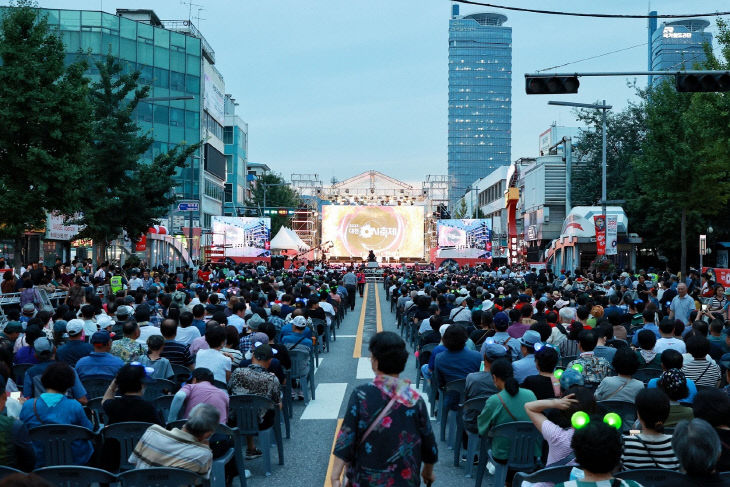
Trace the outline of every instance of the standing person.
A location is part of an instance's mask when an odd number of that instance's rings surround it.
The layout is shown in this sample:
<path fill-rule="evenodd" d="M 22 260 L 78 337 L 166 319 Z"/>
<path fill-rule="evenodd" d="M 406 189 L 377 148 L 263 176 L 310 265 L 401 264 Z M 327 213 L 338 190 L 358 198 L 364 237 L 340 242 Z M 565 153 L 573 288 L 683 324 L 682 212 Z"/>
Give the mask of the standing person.
<path fill-rule="evenodd" d="M 688 289 L 686 283 L 680 283 L 677 287 L 677 295 L 672 299 L 669 310 L 669 318 L 673 319 L 677 319 L 683 322 L 685 326 L 689 324 L 690 313 L 695 310 L 695 303 L 693 298 L 688 293 Z"/>
<path fill-rule="evenodd" d="M 361 269 L 356 275 L 357 279 L 357 287 L 359 294 L 361 298 L 363 297 L 364 289 L 366 283 L 366 279 L 365 275 Z"/>
<path fill-rule="evenodd" d="M 372 365 L 376 378 L 370 383 L 358 386 L 350 397 L 345 418 L 337 438 L 334 451 L 335 459 L 330 479 L 333 487 L 341 487 L 342 470 L 347 466 L 346 477 L 350 484 L 369 485 L 420 486 L 419 469 L 424 482 L 431 483 L 435 481 L 433 467 L 437 460 L 437 445 L 432 429 L 425 403 L 416 391 L 410 387 L 410 381 L 398 378 L 407 363 L 408 355 L 404 341 L 394 332 L 380 332 L 372 337 L 369 347 Z"/>
<path fill-rule="evenodd" d="M 354 273 L 352 267 L 350 267 L 347 273 L 342 277 L 342 281 L 347 291 L 347 297 L 351 310 L 354 310 L 355 304 L 355 295 L 357 288 L 357 277 Z"/>

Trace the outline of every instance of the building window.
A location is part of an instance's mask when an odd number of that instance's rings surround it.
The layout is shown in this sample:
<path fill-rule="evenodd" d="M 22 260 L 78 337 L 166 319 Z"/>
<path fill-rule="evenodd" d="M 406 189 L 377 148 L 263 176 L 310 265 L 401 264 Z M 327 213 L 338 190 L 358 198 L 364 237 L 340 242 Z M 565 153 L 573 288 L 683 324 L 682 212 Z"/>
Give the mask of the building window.
<path fill-rule="evenodd" d="M 206 228 L 210 228 L 211 226 L 212 215 L 207 213 L 203 213 L 203 227 Z"/>
<path fill-rule="evenodd" d="M 230 126 L 228 127 L 224 127 L 223 130 L 223 140 L 224 144 L 233 144 L 233 128 L 234 127 Z"/>
<path fill-rule="evenodd" d="M 210 180 L 206 178 L 205 181 L 205 195 L 214 199 L 218 201 L 223 201 L 224 197 L 224 189 L 219 186 Z"/>
<path fill-rule="evenodd" d="M 226 183 L 224 188 L 225 192 L 225 202 L 232 202 L 232 184 L 230 183 Z"/>

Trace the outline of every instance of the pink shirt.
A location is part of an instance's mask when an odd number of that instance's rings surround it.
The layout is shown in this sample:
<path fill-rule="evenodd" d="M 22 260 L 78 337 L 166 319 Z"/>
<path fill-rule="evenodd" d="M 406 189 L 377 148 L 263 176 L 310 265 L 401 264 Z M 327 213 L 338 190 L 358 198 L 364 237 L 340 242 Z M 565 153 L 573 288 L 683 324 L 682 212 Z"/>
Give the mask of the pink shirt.
<path fill-rule="evenodd" d="M 187 384 L 180 389 L 188 396 L 185 403 L 184 418 L 188 418 L 191 411 L 195 406 L 201 403 L 209 404 L 213 406 L 220 412 L 220 424 L 226 424 L 227 420 L 227 415 L 229 404 L 229 396 L 225 391 L 208 382 L 202 382 L 195 384 Z"/>
<path fill-rule="evenodd" d="M 204 336 L 200 336 L 202 337 L 195 338 L 189 346 L 189 350 L 191 355 L 196 355 L 199 350 L 208 349 L 210 348 Z"/>
<path fill-rule="evenodd" d="M 542 435 L 548 444 L 549 448 L 546 465 L 549 465 L 555 462 L 563 459 L 572 452 L 571 442 L 574 432 L 573 428 L 564 429 L 549 420 L 545 420 L 542 425 Z M 568 465 L 574 465 L 575 461 L 571 461 Z"/>

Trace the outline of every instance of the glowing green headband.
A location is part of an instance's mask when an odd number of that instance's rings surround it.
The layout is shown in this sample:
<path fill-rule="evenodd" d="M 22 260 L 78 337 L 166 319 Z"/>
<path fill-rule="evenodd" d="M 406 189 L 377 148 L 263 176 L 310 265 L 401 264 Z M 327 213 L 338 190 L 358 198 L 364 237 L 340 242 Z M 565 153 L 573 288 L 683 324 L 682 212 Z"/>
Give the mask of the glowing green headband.
<path fill-rule="evenodd" d="M 587 426 L 590 422 L 590 417 L 585 411 L 576 411 L 571 418 L 571 424 L 576 430 Z M 614 428 L 620 430 L 622 426 L 622 418 L 616 413 L 611 412 L 606 414 L 603 418 L 603 422 Z"/>

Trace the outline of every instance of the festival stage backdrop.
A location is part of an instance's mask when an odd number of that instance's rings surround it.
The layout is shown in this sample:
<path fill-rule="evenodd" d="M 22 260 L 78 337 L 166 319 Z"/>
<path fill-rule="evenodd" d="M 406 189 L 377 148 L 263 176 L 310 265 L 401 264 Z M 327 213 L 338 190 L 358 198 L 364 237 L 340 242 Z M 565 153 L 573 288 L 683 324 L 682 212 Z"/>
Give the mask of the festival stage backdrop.
<path fill-rule="evenodd" d="M 441 259 L 490 259 L 492 255 L 491 232 L 488 219 L 446 219 L 437 221 L 438 244 L 437 257 Z"/>
<path fill-rule="evenodd" d="M 324 205 L 322 217 L 322 242 L 332 241 L 334 245 L 329 254 L 334 257 L 346 257 L 365 258 L 371 249 L 378 257 L 401 258 L 424 258 L 424 210 L 422 206 L 348 206 Z"/>
<path fill-rule="evenodd" d="M 243 217 L 212 216 L 213 246 L 224 246 L 226 257 L 234 257 L 262 258 L 270 256 L 269 246 L 270 242 L 271 218 Z"/>

